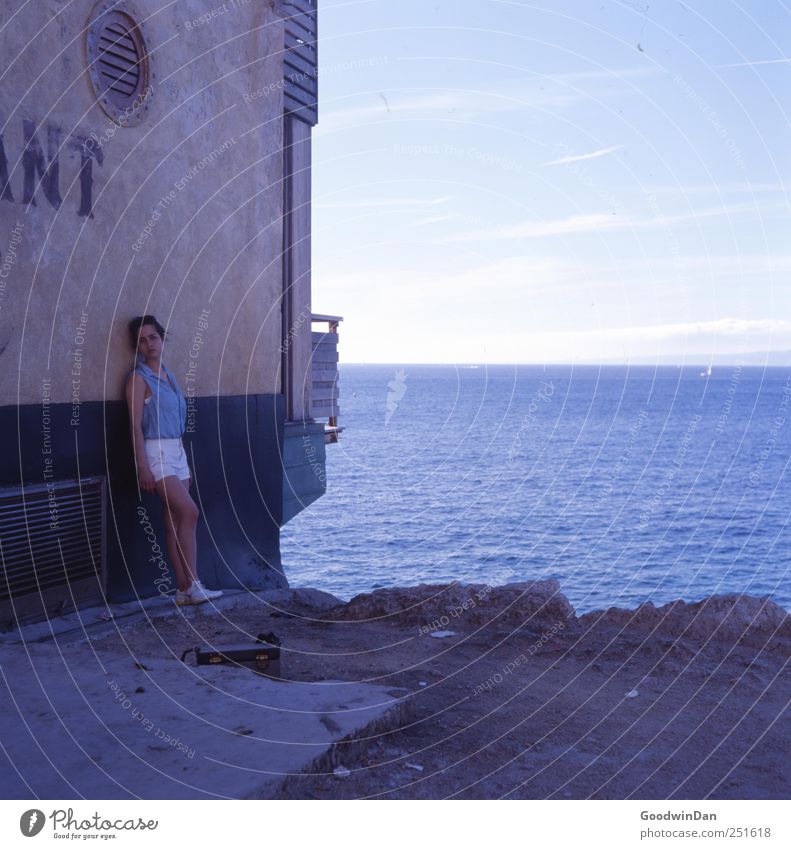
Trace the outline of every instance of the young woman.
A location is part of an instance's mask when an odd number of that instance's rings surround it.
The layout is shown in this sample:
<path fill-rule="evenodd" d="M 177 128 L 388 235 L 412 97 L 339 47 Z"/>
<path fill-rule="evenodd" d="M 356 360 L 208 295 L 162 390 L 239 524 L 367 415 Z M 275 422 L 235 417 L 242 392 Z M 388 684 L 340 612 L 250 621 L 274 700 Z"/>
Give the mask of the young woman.
<path fill-rule="evenodd" d="M 130 321 L 129 328 L 132 344 L 138 353 L 138 365 L 128 376 L 126 389 L 131 431 L 140 489 L 149 492 L 157 492 L 161 498 L 165 520 L 167 552 L 177 579 L 176 605 L 200 604 L 220 597 L 223 592 L 207 590 L 197 578 L 196 561 L 196 530 L 199 511 L 189 492 L 191 476 L 181 438 L 186 424 L 186 402 L 176 380 L 162 361 L 165 331 L 153 315 L 144 315 Z"/>

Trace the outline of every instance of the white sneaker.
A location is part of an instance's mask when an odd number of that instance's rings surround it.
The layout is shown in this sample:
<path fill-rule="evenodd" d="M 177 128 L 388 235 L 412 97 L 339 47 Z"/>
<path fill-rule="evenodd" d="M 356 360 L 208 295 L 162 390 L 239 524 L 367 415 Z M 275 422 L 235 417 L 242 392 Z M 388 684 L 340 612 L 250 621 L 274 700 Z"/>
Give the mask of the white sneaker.
<path fill-rule="evenodd" d="M 177 590 L 176 595 L 176 604 L 180 606 L 198 604 L 219 598 L 224 594 L 219 590 L 209 590 L 203 586 L 199 580 L 195 580 L 189 588 L 185 591 Z"/>

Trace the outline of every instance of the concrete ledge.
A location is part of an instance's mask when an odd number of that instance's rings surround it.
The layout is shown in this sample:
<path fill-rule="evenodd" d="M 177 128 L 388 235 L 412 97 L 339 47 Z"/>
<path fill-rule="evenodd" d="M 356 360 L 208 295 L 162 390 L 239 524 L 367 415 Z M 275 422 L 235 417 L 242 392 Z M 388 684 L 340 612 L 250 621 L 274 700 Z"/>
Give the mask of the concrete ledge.
<path fill-rule="evenodd" d="M 405 697 L 396 702 L 380 716 L 371 720 L 364 728 L 357 729 L 354 733 L 335 743 L 302 770 L 302 775 L 324 775 L 332 773 L 335 768 L 342 765 L 349 766 L 354 770 L 354 762 L 360 759 L 369 748 L 372 740 L 383 737 L 389 732 L 400 729 L 414 720 L 416 712 L 413 698 Z M 273 787 L 266 787 L 267 794 L 275 789 L 284 792 L 287 798 L 290 793 L 295 797 L 299 796 L 302 787 L 297 776 L 289 775 Z M 250 798 L 267 798 L 260 794 Z"/>
<path fill-rule="evenodd" d="M 7 799 L 56 798 L 116 799 L 139 798 L 267 798 L 288 776 L 324 770 L 344 753 L 365 745 L 370 735 L 396 727 L 407 711 L 406 690 L 352 681 L 272 681 L 249 670 L 223 666 L 196 666 L 179 661 L 185 631 L 195 643 L 204 642 L 224 612 L 230 617 L 238 606 L 267 605 L 262 597 L 240 592 L 222 597 L 218 610 L 209 612 L 206 605 L 174 610 L 161 598 L 131 605 L 126 623 L 98 621 L 86 627 L 87 611 L 81 612 L 83 632 L 75 637 L 74 621 L 49 624 L 71 627 L 46 640 L 39 626 L 26 626 L 22 634 L 0 646 L 0 665 L 5 675 L 0 690 L 5 755 L 0 755 L 0 794 Z M 144 653 L 132 651 L 131 631 L 143 629 L 159 640 Z M 112 605 L 116 612 L 127 605 Z M 174 625 L 182 630 L 174 638 Z"/>

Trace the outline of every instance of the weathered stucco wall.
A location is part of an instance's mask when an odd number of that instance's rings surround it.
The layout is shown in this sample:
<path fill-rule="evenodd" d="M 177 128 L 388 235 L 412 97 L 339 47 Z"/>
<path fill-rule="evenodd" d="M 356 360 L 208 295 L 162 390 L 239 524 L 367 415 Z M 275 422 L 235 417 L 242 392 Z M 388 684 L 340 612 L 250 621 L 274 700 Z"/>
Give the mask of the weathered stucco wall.
<path fill-rule="evenodd" d="M 0 206 L 0 396 L 4 405 L 41 403 L 45 393 L 51 403 L 122 399 L 124 378 L 134 362 L 125 327 L 131 316 L 152 311 L 170 331 L 164 357 L 189 396 L 279 393 L 281 263 L 282 27 L 270 0 L 236 0 L 215 4 L 186 0 L 168 6 L 159 0 L 137 0 L 129 6 L 143 21 L 152 77 L 145 118 L 135 126 L 117 126 L 99 106 L 89 77 L 84 30 L 95 2 L 82 0 L 20 4 L 3 0 L 0 51 L 6 67 L 0 87 L 0 122 L 8 179 Z M 58 159 L 57 181 L 50 170 L 49 199 L 38 175 L 34 206 L 24 203 L 25 129 L 34 130 L 45 161 Z"/>

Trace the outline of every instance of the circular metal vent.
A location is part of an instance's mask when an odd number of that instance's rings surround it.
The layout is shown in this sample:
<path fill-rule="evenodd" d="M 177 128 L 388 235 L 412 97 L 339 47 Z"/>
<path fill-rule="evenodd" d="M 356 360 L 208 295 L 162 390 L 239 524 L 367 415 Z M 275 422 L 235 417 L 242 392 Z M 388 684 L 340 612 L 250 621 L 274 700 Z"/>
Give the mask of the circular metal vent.
<path fill-rule="evenodd" d="M 88 55 L 91 77 L 96 94 L 105 112 L 118 123 L 129 124 L 138 122 L 148 108 L 148 100 L 151 93 L 148 62 L 144 38 L 140 27 L 126 10 L 120 12 L 117 1 L 101 3 L 95 11 L 88 32 Z"/>

